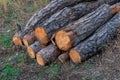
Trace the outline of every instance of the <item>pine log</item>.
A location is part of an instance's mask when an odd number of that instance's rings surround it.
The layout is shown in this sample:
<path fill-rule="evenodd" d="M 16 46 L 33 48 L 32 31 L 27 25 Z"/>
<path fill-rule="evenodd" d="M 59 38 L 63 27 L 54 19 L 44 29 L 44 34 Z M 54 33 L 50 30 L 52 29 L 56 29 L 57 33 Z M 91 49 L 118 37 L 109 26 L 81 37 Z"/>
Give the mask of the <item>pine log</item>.
<path fill-rule="evenodd" d="M 60 55 L 59 56 L 58 58 L 60 62 L 65 63 L 70 57 L 69 58 L 69 54 L 70 53 L 66 52 Z"/>
<path fill-rule="evenodd" d="M 120 1 L 118 0 L 98 0 L 99 3 L 103 3 L 107 4 L 112 5 Z"/>
<path fill-rule="evenodd" d="M 100 1 L 98 1 L 94 2 L 96 1 L 92 2 L 94 1 L 90 2 L 86 2 L 80 3 L 72 7 L 69 7 L 65 8 L 53 15 L 47 20 L 41 24 L 41 27 L 37 27 L 35 30 L 35 34 L 38 40 L 40 40 L 43 44 L 47 44 L 49 41 L 53 33 L 57 32 L 55 31 L 57 30 L 76 20 L 77 20 L 81 17 L 93 11 L 97 8 L 102 4 L 107 3 L 109 3 L 109 0 L 105 1 L 98 2 Z M 115 3 L 114 1 L 113 3 Z"/>
<path fill-rule="evenodd" d="M 99 3 L 103 3 L 107 4 L 112 5 L 120 1 L 118 0 L 98 0 Z"/>
<path fill-rule="evenodd" d="M 45 65 L 50 63 L 56 59 L 57 59 L 57 58 L 60 54 L 61 52 L 55 45 L 51 44 L 45 48 L 40 50 L 36 55 L 36 58 L 39 65 L 44 66 L 45 66 Z"/>
<path fill-rule="evenodd" d="M 13 41 L 15 45 L 17 45 L 22 46 L 23 44 L 23 42 L 21 40 L 22 37 L 21 36 L 23 35 L 21 30 L 16 33 L 15 34 L 13 37 Z"/>
<path fill-rule="evenodd" d="M 34 43 L 35 39 L 36 40 L 34 31 L 30 34 L 26 34 L 23 38 L 23 42 L 26 47 L 27 47 L 33 43 Z"/>
<path fill-rule="evenodd" d="M 29 55 L 32 59 L 35 59 L 36 57 L 36 53 L 40 50 L 46 46 L 42 46 L 40 42 L 39 41 L 35 41 L 33 44 L 27 47 L 27 51 Z"/>
<path fill-rule="evenodd" d="M 113 6 L 108 6 L 110 5 L 105 4 L 101 6 L 96 10 L 94 12 L 90 13 L 87 15 L 72 23 L 71 23 L 68 25 L 62 30 L 58 31 L 55 35 L 55 41 L 59 49 L 64 50 L 62 51 L 66 51 L 68 50 L 72 47 L 77 45 L 77 44 L 91 35 L 102 25 L 108 21 L 112 16 L 120 10 L 120 2 L 119 5 L 117 4 Z"/>
<path fill-rule="evenodd" d="M 69 54 L 71 60 L 76 63 L 82 63 L 80 62 L 84 61 L 89 58 L 92 57 L 92 56 L 97 54 L 99 50 L 102 50 L 100 49 L 104 47 L 103 46 L 110 42 L 114 39 L 117 34 L 118 30 L 120 30 L 120 12 L 116 14 L 112 19 L 102 26 L 90 37 L 85 41 L 78 44 L 76 47 L 72 48 Z"/>
<path fill-rule="evenodd" d="M 52 0 L 47 6 L 34 14 L 30 19 L 26 25 L 24 30 L 22 31 L 17 32 L 13 37 L 13 41 L 15 44 L 16 45 L 21 45 L 22 42 L 22 38 L 37 26 L 34 26 L 38 23 L 42 23 L 43 22 L 52 15 L 60 10 L 65 7 L 73 5 L 83 0 Z"/>
<path fill-rule="evenodd" d="M 43 23 L 42 22 L 41 27 L 37 27 L 35 30 L 35 34 L 38 40 L 40 40 L 40 41 L 44 43 L 42 44 L 47 44 L 49 41 L 51 36 L 54 32 L 60 28 L 64 27 L 65 26 L 69 23 L 74 21 L 78 19 L 82 16 L 96 9 L 99 5 L 99 3 L 95 2 L 84 2 L 86 3 L 81 3 L 73 7 L 66 7 L 60 11 L 53 15 L 47 20 Z"/>

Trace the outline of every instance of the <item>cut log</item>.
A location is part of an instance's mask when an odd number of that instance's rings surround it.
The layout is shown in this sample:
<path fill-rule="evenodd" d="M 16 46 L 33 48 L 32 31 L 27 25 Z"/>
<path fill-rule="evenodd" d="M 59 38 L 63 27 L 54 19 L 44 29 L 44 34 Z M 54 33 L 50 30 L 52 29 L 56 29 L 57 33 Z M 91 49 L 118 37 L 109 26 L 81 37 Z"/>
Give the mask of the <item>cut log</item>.
<path fill-rule="evenodd" d="M 73 5 L 83 0 L 52 0 L 47 6 L 34 14 L 30 19 L 26 25 L 24 30 L 22 32 L 20 31 L 15 34 L 13 38 L 13 42 L 18 45 L 21 45 L 22 39 L 25 35 L 29 33 L 29 31 L 33 30 L 36 26 L 34 26 L 38 23 L 42 24 L 41 23 L 43 22 L 52 15 L 63 8 L 69 6 Z"/>
<path fill-rule="evenodd" d="M 15 45 L 17 45 L 22 46 L 23 44 L 22 40 L 21 39 L 22 34 L 23 36 L 22 31 L 18 31 L 13 37 L 13 41 Z"/>
<path fill-rule="evenodd" d="M 118 0 L 98 0 L 99 3 L 103 3 L 107 4 L 112 5 L 120 1 Z"/>
<path fill-rule="evenodd" d="M 120 2 L 119 5 L 117 4 L 113 6 L 110 6 L 106 4 L 103 5 L 93 12 L 87 15 L 72 23 L 71 23 L 68 25 L 62 30 L 58 31 L 55 35 L 55 41 L 59 49 L 64 50 L 62 51 L 66 51 L 68 50 L 72 47 L 75 46 L 81 41 L 85 39 L 94 33 L 99 27 L 105 23 L 116 13 L 120 10 Z"/>
<path fill-rule="evenodd" d="M 71 50 L 69 54 L 71 60 L 76 63 L 82 63 L 80 62 L 84 61 L 89 58 L 93 56 L 94 54 L 95 56 L 100 49 L 101 51 L 101 47 L 102 49 L 104 45 L 105 45 L 114 39 L 117 34 L 118 30 L 120 30 L 120 12 L 118 13 L 109 21 L 98 29 L 93 35 L 83 42 L 79 43 L 77 46 L 72 49 Z"/>
<path fill-rule="evenodd" d="M 35 34 L 33 31 L 31 34 L 28 34 L 24 36 L 23 41 L 24 45 L 27 47 L 33 43 L 34 43 L 35 39 L 36 41 Z"/>
<path fill-rule="evenodd" d="M 70 56 L 69 58 L 69 54 L 70 53 L 66 52 L 62 54 L 58 57 L 58 58 L 60 62 L 65 63 L 68 59 L 69 61 Z"/>
<path fill-rule="evenodd" d="M 95 2 L 91 1 L 93 2 L 86 2 L 80 3 L 72 7 L 67 7 L 65 8 L 53 15 L 51 17 L 41 24 L 41 27 L 37 27 L 35 30 L 35 34 L 38 40 L 40 40 L 43 44 L 47 44 L 49 41 L 53 33 L 57 32 L 55 31 L 57 30 L 76 20 L 77 20 L 81 17 L 93 11 L 101 5 L 101 4 L 106 3 L 107 3 L 107 1 L 103 1 L 99 2 L 95 1 L 97 2 L 93 1 Z M 113 3 L 115 3 L 114 1 Z"/>
<path fill-rule="evenodd" d="M 44 66 L 49 63 L 55 60 L 56 58 L 57 60 L 57 58 L 60 54 L 61 52 L 55 45 L 51 44 L 45 48 L 40 50 L 36 55 L 36 58 L 39 65 Z"/>
<path fill-rule="evenodd" d="M 36 58 L 36 53 L 40 50 L 46 46 L 42 46 L 40 42 L 39 41 L 35 41 L 33 44 L 27 47 L 27 51 L 29 55 L 32 59 Z"/>

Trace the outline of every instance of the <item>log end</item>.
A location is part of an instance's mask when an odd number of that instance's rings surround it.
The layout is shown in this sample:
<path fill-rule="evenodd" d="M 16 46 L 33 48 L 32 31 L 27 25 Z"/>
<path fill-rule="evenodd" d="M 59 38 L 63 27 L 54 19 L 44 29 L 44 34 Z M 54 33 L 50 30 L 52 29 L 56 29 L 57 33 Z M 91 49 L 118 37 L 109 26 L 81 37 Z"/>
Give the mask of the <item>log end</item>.
<path fill-rule="evenodd" d="M 112 12 L 112 13 L 116 13 L 120 11 L 120 3 L 117 3 L 111 6 Z"/>
<path fill-rule="evenodd" d="M 46 31 L 43 29 L 45 28 L 39 27 L 38 26 L 35 30 L 35 34 L 36 38 L 44 44 L 47 44 L 48 42 L 48 37 Z"/>
<path fill-rule="evenodd" d="M 72 49 L 69 54 L 71 60 L 75 63 L 81 63 L 81 58 L 80 54 L 77 50 L 73 49 Z"/>
<path fill-rule="evenodd" d="M 35 52 L 30 46 L 29 48 L 28 46 L 27 51 L 29 55 L 32 59 L 35 59 L 36 55 L 35 57 Z"/>
<path fill-rule="evenodd" d="M 36 54 L 36 58 L 39 65 L 44 66 L 45 66 L 45 63 L 43 58 L 40 54 Z"/>
<path fill-rule="evenodd" d="M 57 32 L 55 36 L 55 41 L 59 49 L 64 50 L 62 51 L 66 51 L 72 47 L 70 46 L 72 46 L 70 37 L 66 34 L 68 33 L 63 30 L 61 30 Z"/>
<path fill-rule="evenodd" d="M 26 47 L 30 46 L 29 45 L 28 40 L 24 38 L 23 37 L 23 42 Z"/>
<path fill-rule="evenodd" d="M 22 46 L 23 45 L 22 42 L 21 38 L 18 36 L 13 36 L 13 41 L 15 45 Z"/>
<path fill-rule="evenodd" d="M 34 43 L 35 37 L 32 35 L 28 35 L 28 34 L 24 36 L 23 41 L 24 45 L 27 47 L 33 43 Z"/>

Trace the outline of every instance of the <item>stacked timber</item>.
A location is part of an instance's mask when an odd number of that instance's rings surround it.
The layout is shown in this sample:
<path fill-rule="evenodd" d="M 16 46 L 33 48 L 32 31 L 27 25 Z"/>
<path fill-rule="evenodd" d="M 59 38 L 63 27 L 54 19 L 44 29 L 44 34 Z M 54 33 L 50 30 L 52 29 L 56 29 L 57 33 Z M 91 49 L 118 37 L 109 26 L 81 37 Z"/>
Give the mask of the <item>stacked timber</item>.
<path fill-rule="evenodd" d="M 120 4 L 118 0 L 52 0 L 47 6 L 34 14 L 30 19 L 23 30 L 21 29 L 19 25 L 18 24 L 19 29 L 13 37 L 13 41 L 15 45 L 19 45 L 20 46 L 24 45 L 26 48 L 29 55 L 32 59 L 36 59 L 39 65 L 44 66 L 54 61 L 58 58 L 59 61 L 63 63 L 70 59 L 75 63 L 80 63 L 84 61 L 94 55 L 96 55 L 99 50 L 106 44 L 114 38 L 114 37 L 117 33 L 117 29 L 119 29 L 120 27 Z"/>
<path fill-rule="evenodd" d="M 104 25 L 99 28 L 94 34 L 85 41 L 79 44 L 75 47 L 72 49 L 71 50 L 69 54 L 72 61 L 76 63 L 80 63 L 85 60 L 89 58 L 94 55 L 96 55 L 98 51 L 102 48 L 102 46 L 113 40 L 116 34 L 117 34 L 117 30 L 120 29 L 120 12 L 118 13 L 109 21 Z"/>

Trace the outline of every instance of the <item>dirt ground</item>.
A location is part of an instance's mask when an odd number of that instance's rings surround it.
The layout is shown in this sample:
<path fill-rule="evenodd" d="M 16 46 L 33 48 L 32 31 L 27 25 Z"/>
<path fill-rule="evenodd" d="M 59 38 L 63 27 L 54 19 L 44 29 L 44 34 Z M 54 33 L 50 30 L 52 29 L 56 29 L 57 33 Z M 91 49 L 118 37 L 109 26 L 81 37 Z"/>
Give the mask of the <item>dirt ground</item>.
<path fill-rule="evenodd" d="M 86 61 L 81 64 L 75 64 L 71 61 L 70 60 L 63 64 L 57 60 L 54 62 L 44 67 L 41 66 L 37 64 L 36 60 L 34 60 L 30 59 L 26 51 L 25 47 L 21 47 L 13 46 L 15 45 L 11 42 L 12 38 L 12 37 L 16 31 L 16 23 L 20 23 L 23 27 L 24 29 L 24 26 L 31 16 L 36 10 L 39 10 L 39 7 L 36 7 L 32 12 L 31 8 L 30 6 L 27 10 L 26 8 L 24 12 L 22 12 L 20 7 L 18 10 L 18 12 L 21 11 L 20 14 L 19 13 L 16 17 L 14 14 L 17 14 L 16 9 L 13 8 L 13 13 L 7 12 L 1 16 L 0 16 L 0 80 L 120 80 L 120 34 L 118 33 L 117 37 L 111 42 L 108 44 L 104 46 L 103 50 L 98 53 L 99 54 L 95 56 Z M 27 1 L 25 0 L 27 5 L 31 0 Z M 49 2 L 46 0 L 46 2 L 44 6 Z M 8 20 L 10 16 L 11 21 L 8 21 Z M 11 14 L 12 14 L 12 18 L 11 20 L 11 16 L 8 15 Z M 38 6 L 41 4 L 35 4 Z M 0 15 L 1 15 L 1 11 L 0 10 Z M 3 9 L 2 7 L 1 10 Z M 36 1 L 38 0 L 34 0 Z"/>

